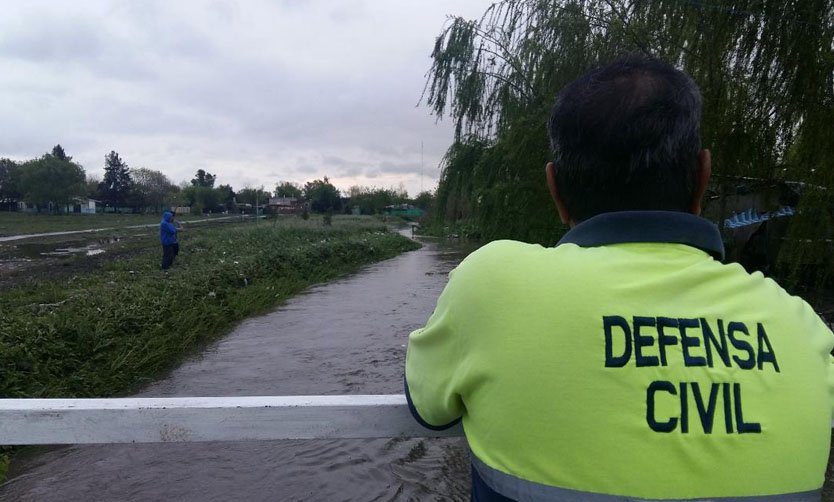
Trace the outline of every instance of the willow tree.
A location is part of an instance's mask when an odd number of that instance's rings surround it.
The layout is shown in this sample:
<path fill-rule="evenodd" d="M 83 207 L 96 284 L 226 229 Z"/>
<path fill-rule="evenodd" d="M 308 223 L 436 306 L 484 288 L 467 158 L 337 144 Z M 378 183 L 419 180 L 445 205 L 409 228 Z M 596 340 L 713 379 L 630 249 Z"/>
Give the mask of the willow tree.
<path fill-rule="evenodd" d="M 789 237 L 794 243 L 823 242 L 831 233 L 822 222 L 831 220 L 834 174 L 834 0 L 751 0 L 734 2 L 670 0 L 506 0 L 491 5 L 480 19 L 470 20 L 452 16 L 436 40 L 423 99 L 438 117 L 448 116 L 455 122 L 455 142 L 444 159 L 437 203 L 444 207 L 468 207 L 467 215 L 437 212 L 449 218 L 465 217 L 480 228 L 486 239 L 509 237 L 551 245 L 557 234 L 554 215 L 543 184 L 543 166 L 550 156 L 544 123 L 557 91 L 584 72 L 628 52 L 641 52 L 662 58 L 689 72 L 699 84 L 704 97 L 702 143 L 713 152 L 714 173 L 718 176 L 746 176 L 767 179 L 791 179 L 805 184 L 799 215 L 793 218 Z M 783 260 L 797 269 L 800 263 L 825 260 L 829 266 L 832 253 L 823 245 L 783 245 Z M 479 155 L 459 155 L 466 147 L 479 146 Z"/>

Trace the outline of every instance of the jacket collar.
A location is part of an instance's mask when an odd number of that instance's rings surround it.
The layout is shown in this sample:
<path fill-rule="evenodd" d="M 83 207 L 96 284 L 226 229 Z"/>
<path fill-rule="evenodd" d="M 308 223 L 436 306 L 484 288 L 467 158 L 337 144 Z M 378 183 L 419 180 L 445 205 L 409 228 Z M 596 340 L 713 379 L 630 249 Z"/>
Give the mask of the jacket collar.
<path fill-rule="evenodd" d="M 719 230 L 713 223 L 701 217 L 688 213 L 668 211 L 620 211 L 600 214 L 578 224 L 564 235 L 557 245 L 571 243 L 583 247 L 595 247 L 610 244 L 633 243 L 672 243 L 688 245 L 703 250 L 719 260 L 724 259 L 724 246 Z"/>

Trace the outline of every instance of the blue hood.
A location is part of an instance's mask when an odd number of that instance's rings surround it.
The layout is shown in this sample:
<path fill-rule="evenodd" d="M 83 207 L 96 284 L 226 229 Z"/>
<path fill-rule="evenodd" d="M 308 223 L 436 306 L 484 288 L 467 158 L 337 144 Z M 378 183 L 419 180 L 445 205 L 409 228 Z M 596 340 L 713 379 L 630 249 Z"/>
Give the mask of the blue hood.
<path fill-rule="evenodd" d="M 163 245 L 169 245 L 177 243 L 177 229 L 172 222 L 173 218 L 173 213 L 169 211 L 163 212 L 163 218 L 160 224 L 160 240 Z"/>

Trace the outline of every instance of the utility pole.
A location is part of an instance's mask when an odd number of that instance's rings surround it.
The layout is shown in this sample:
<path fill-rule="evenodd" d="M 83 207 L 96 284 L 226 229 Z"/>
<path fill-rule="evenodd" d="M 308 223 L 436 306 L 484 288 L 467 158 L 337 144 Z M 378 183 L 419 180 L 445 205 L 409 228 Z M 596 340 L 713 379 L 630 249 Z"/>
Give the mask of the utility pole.
<path fill-rule="evenodd" d="M 421 141 L 421 187 L 420 191 L 422 194 L 423 190 L 423 155 L 424 147 L 422 139 Z"/>

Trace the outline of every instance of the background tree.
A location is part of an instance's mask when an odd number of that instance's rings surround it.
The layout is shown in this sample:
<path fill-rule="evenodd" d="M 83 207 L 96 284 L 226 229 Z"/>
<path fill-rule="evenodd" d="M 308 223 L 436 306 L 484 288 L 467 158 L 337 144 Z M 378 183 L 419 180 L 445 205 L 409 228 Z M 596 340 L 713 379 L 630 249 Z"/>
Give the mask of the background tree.
<path fill-rule="evenodd" d="M 199 187 L 204 187 L 213 188 L 216 178 L 217 177 L 207 172 L 202 169 L 199 169 L 196 174 L 195 178 L 191 179 L 191 185 Z"/>
<path fill-rule="evenodd" d="M 224 210 L 229 211 L 236 211 L 236 194 L 231 186 L 227 184 L 223 184 L 218 186 L 215 190 L 217 191 L 219 200 L 219 204 L 223 206 Z"/>
<path fill-rule="evenodd" d="M 326 175 L 323 179 L 319 179 L 306 183 L 302 190 L 305 199 L 310 201 L 312 211 L 322 213 L 339 212 L 341 201 L 339 191 L 329 181 Z"/>
<path fill-rule="evenodd" d="M 98 176 L 88 174 L 86 178 L 85 185 L 85 196 L 92 199 L 97 200 L 101 200 L 101 195 L 99 191 L 101 180 Z"/>
<path fill-rule="evenodd" d="M 105 156 L 105 173 L 102 181 L 99 186 L 99 193 L 103 202 L 112 207 L 117 208 L 123 207 L 126 205 L 133 188 L 133 181 L 130 174 L 130 170 L 128 166 L 115 151 L 112 151 Z"/>
<path fill-rule="evenodd" d="M 349 191 L 349 199 L 348 204 L 351 208 L 359 206 L 361 214 L 371 215 L 376 214 L 382 214 L 386 206 L 397 204 L 401 204 L 407 202 L 407 193 L 396 190 L 392 188 L 386 189 L 357 186 L 352 186 Z"/>
<path fill-rule="evenodd" d="M 249 204 L 253 206 L 264 207 L 268 202 L 272 195 L 269 191 L 265 191 L 263 187 L 256 188 L 246 187 L 237 192 L 235 197 L 238 204 Z"/>
<path fill-rule="evenodd" d="M 165 195 L 164 204 L 167 207 L 184 207 L 190 205 L 190 200 L 184 190 L 192 185 L 184 183 L 178 186 L 176 185 L 172 186 L 170 191 Z"/>
<path fill-rule="evenodd" d="M 131 174 L 134 184 L 134 197 L 138 206 L 146 209 L 150 209 L 154 212 L 158 212 L 162 210 L 165 205 L 166 196 L 176 187 L 167 176 L 162 172 L 145 168 L 140 168 L 131 170 Z"/>
<path fill-rule="evenodd" d="M 300 199 L 302 196 L 302 191 L 301 187 L 294 183 L 285 181 L 276 185 L 274 193 L 274 197 L 283 197 Z"/>
<path fill-rule="evenodd" d="M 435 198 L 433 193 L 429 191 L 423 191 L 418 194 L 411 202 L 414 206 L 428 212 L 432 208 Z"/>
<path fill-rule="evenodd" d="M 6 158 L 0 158 L 0 210 L 14 210 L 21 195 L 19 188 L 19 178 L 20 172 L 19 165 L 13 160 Z"/>
<path fill-rule="evenodd" d="M 84 196 L 86 191 L 84 170 L 78 165 L 69 161 L 61 160 L 49 153 L 40 158 L 28 161 L 20 166 L 19 187 L 23 200 L 37 205 L 39 211 L 45 208 L 57 212 L 63 207 L 69 206 L 73 202 L 73 198 Z"/>
<path fill-rule="evenodd" d="M 51 154 L 60 160 L 67 161 L 71 161 L 73 157 L 67 156 L 63 148 L 59 143 L 53 147 Z"/>
<path fill-rule="evenodd" d="M 209 212 L 222 212 L 223 207 L 220 203 L 220 194 L 215 189 L 205 186 L 199 186 L 192 185 L 186 186 L 181 189 L 182 196 L 186 202 L 186 205 L 190 206 L 192 214 L 201 214 Z"/>
<path fill-rule="evenodd" d="M 693 75 L 704 97 L 701 143 L 712 150 L 714 179 L 743 176 L 771 180 L 793 180 L 804 184 L 798 215 L 791 219 L 788 239 L 797 245 L 781 246 L 779 260 L 795 270 L 803 263 L 824 263 L 822 278 L 834 267 L 834 251 L 823 243 L 831 237 L 830 221 L 834 199 L 834 39 L 834 0 L 701 2 L 672 0 L 503 0 L 492 5 L 478 21 L 452 17 L 436 40 L 423 99 L 438 116 L 450 115 L 455 124 L 455 142 L 447 151 L 437 192 L 437 215 L 443 223 L 457 222 L 472 225 L 485 239 L 510 238 L 553 245 L 560 232 L 543 180 L 542 165 L 551 158 L 545 126 L 556 92 L 580 74 L 627 52 L 642 52 L 668 61 Z M 728 215 L 722 204 L 715 220 L 721 224 Z"/>

